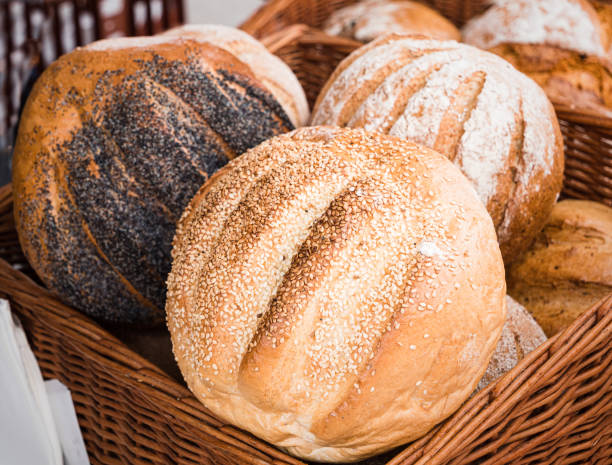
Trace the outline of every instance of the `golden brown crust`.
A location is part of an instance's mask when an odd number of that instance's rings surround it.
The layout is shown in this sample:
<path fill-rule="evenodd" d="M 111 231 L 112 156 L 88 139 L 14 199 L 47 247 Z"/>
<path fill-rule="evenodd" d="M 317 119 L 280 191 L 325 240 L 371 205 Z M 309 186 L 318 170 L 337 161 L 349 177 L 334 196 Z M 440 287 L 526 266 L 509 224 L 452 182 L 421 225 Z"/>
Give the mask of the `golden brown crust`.
<path fill-rule="evenodd" d="M 425 36 L 440 40 L 461 40 L 461 35 L 458 29 L 448 20 L 434 10 L 418 2 L 403 0 L 366 0 L 337 10 L 327 19 L 323 27 L 326 32 L 330 34 L 354 39 L 365 43 L 373 40 L 388 33 L 413 34 Z"/>
<path fill-rule="evenodd" d="M 510 266 L 507 274 L 509 294 L 530 310 L 547 335 L 552 336 L 568 325 L 583 312 L 599 300 L 612 292 L 612 209 L 600 203 L 576 200 L 565 200 L 555 206 L 548 222 L 530 249 L 517 261 Z"/>
<path fill-rule="evenodd" d="M 504 58 L 520 71 L 526 74 L 539 84 L 544 90 L 553 103 L 558 103 L 573 107 L 594 110 L 605 116 L 612 116 L 612 63 L 609 59 L 592 56 L 586 56 L 575 52 L 546 45 L 524 44 L 505 44 L 492 48 L 490 51 Z"/>
<path fill-rule="evenodd" d="M 74 306 L 98 318 L 107 320 L 153 324 L 163 321 L 163 306 L 165 299 L 165 279 L 170 267 L 170 247 L 176 222 L 185 205 L 211 173 L 241 152 L 270 136 L 292 128 L 291 124 L 281 107 L 245 64 L 226 51 L 210 44 L 167 37 L 113 39 L 94 43 L 65 55 L 50 66 L 36 83 L 23 112 L 14 156 L 13 181 L 16 226 L 24 253 L 45 284 Z"/>
<path fill-rule="evenodd" d="M 234 160 L 206 184 L 190 204 L 179 223 L 173 249 L 173 267 L 168 280 L 167 314 L 175 355 L 188 385 L 200 400 L 218 416 L 302 457 L 326 461 L 354 461 L 419 437 L 456 409 L 470 394 L 484 372 L 505 318 L 503 266 L 491 220 L 465 178 L 438 153 L 401 140 L 356 130 L 322 127 L 302 129 L 270 140 Z"/>
<path fill-rule="evenodd" d="M 408 139 L 435 149 L 453 161 L 473 183 L 493 219 L 505 261 L 510 262 L 527 247 L 544 224 L 561 188 L 563 168 L 563 142 L 554 109 L 540 88 L 532 81 L 493 54 L 450 41 L 438 41 L 390 34 L 366 45 L 347 57 L 334 72 L 319 95 L 312 114 L 312 123 L 364 128 Z"/>

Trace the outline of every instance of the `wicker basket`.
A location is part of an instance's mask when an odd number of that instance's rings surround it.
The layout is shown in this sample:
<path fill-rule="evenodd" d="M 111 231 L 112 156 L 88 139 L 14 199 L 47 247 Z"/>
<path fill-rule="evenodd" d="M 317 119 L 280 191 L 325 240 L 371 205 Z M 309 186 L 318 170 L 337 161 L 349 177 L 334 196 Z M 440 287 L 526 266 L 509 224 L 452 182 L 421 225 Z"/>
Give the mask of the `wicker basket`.
<path fill-rule="evenodd" d="M 331 13 L 340 8 L 357 2 L 359 0 L 270 0 L 260 8 L 241 25 L 242 29 L 258 38 L 262 38 L 279 31 L 290 25 L 297 24 L 305 24 L 312 27 L 319 28 Z M 459 26 L 463 25 L 469 19 L 485 10 L 492 0 L 418 0 L 424 3 L 430 5 Z"/>
<path fill-rule="evenodd" d="M 555 105 L 564 136 L 566 159 L 566 178 L 563 195 L 567 197 L 596 200 L 612 206 L 612 118 L 604 118 L 587 111 L 560 105 Z M 259 38 L 266 37 L 269 44 L 272 37 L 276 41 L 287 34 L 283 29 L 296 23 L 305 24 L 312 27 L 320 27 L 326 18 L 337 9 L 355 2 L 357 0 L 270 0 L 250 17 L 240 28 Z M 319 77 L 323 75 L 330 75 L 329 69 L 333 69 L 344 56 L 363 44 L 351 40 L 318 34 L 314 31 L 309 31 L 302 41 L 307 47 L 302 58 L 314 65 L 305 70 L 301 63 L 295 63 L 295 56 L 288 55 L 291 51 L 284 52 L 283 58 L 299 73 L 306 83 L 309 100 L 313 103 L 320 88 Z M 459 26 L 472 17 L 485 9 L 491 0 L 428 0 L 423 2 L 431 5 Z M 325 69 L 317 69 L 320 65 Z M 307 73 L 315 73 L 312 77 Z"/>
<path fill-rule="evenodd" d="M 93 464 L 257 464 L 262 465 L 303 464 L 271 446 L 214 418 L 185 387 L 129 349 L 124 344 L 86 317 L 59 302 L 54 296 L 33 281 L 18 244 L 13 222 L 10 185 L 0 189 L 0 258 L 0 296 L 8 298 L 24 325 L 45 377 L 61 379 L 72 392 L 87 448 Z M 611 296 L 581 316 L 573 325 L 538 348 L 508 374 L 473 397 L 451 417 L 420 440 L 384 456 L 368 460 L 364 464 L 512 464 L 612 464 L 612 300 Z M 267 45 L 291 65 L 298 75 L 312 100 L 339 60 L 354 48 L 354 43 L 325 36 L 304 26 L 295 26 L 266 40 Z"/>

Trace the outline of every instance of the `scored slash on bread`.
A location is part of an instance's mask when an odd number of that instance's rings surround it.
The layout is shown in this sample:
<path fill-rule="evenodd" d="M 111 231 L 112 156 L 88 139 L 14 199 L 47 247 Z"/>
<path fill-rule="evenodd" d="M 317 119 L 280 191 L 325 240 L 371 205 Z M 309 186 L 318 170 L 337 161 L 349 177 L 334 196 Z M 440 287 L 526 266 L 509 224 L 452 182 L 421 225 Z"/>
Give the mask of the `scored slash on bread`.
<path fill-rule="evenodd" d="M 439 41 L 391 34 L 376 40 L 358 49 L 341 62 L 325 85 L 316 102 L 311 123 L 363 128 L 411 140 L 435 149 L 453 161 L 470 180 L 493 218 L 505 261 L 509 262 L 525 249 L 546 220 L 562 185 L 563 161 L 562 138 L 554 111 L 544 92 L 532 81 L 497 56 L 453 41 Z"/>
<path fill-rule="evenodd" d="M 150 37 L 106 39 L 75 50 L 49 66 L 34 86 L 22 115 L 14 155 L 13 180 L 16 229 L 26 257 L 43 282 L 65 301 L 94 317 L 106 321 L 152 325 L 164 320 L 165 280 L 171 265 L 170 250 L 176 222 L 188 201 L 209 176 L 226 163 L 263 140 L 294 128 L 282 105 L 248 65 L 227 50 L 204 41 L 167 35 Z"/>

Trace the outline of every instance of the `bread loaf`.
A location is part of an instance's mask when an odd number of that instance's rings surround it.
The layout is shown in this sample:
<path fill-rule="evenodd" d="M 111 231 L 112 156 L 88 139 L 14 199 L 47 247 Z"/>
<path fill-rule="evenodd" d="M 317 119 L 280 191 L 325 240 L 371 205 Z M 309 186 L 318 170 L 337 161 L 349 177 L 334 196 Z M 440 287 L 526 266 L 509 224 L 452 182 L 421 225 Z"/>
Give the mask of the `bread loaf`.
<path fill-rule="evenodd" d="M 460 31 L 449 21 L 434 10 L 418 2 L 403 0 L 365 0 L 335 11 L 326 21 L 323 27 L 328 34 L 351 38 L 363 42 L 368 42 L 387 33 L 413 34 L 422 35 L 441 40 L 461 40 Z"/>
<path fill-rule="evenodd" d="M 190 389 L 215 415 L 303 458 L 318 461 L 353 461 L 378 453 L 421 436 L 456 409 L 469 396 L 484 373 L 505 321 L 505 286 L 503 265 L 491 220 L 466 178 L 444 157 L 428 149 L 395 138 L 353 130 L 333 128 L 306 128 L 269 140 L 229 163 L 204 185 L 185 210 L 174 241 L 172 270 L 168 280 L 167 318 L 176 359 Z"/>
<path fill-rule="evenodd" d="M 494 352 L 485 374 L 477 386 L 477 390 L 481 390 L 511 370 L 528 354 L 547 340 L 546 335 L 533 317 L 525 308 L 509 296 L 506 296 L 506 302 L 507 312 L 506 321 L 503 327 L 501 337 Z"/>
<path fill-rule="evenodd" d="M 504 58 L 520 71 L 526 74 L 539 84 L 553 103 L 561 104 L 572 107 L 591 110 L 604 116 L 612 116 L 612 63 L 609 58 L 603 58 L 595 56 L 584 56 L 577 52 L 547 45 L 523 44 L 504 44 L 493 47 L 490 51 Z"/>
<path fill-rule="evenodd" d="M 605 57 L 610 54 L 612 42 L 612 7 L 599 3 L 591 3 L 586 0 L 497 0 L 485 13 L 469 21 L 462 30 L 463 41 L 486 50 L 498 45 L 508 43 L 535 44 L 549 45 L 589 55 Z"/>
<path fill-rule="evenodd" d="M 287 113 L 253 71 L 233 54 L 210 43 L 165 36 L 141 38 L 119 38 L 96 42 L 67 54 L 48 67 L 34 87 L 23 112 L 14 154 L 13 185 L 16 228 L 26 257 L 43 282 L 67 302 L 101 320 L 148 324 L 160 323 L 164 320 L 165 280 L 171 264 L 170 251 L 176 223 L 188 201 L 209 176 L 228 161 L 263 140 L 293 128 Z"/>
<path fill-rule="evenodd" d="M 295 128 L 307 124 L 310 115 L 308 105 L 304 91 L 296 77 L 289 67 L 280 59 L 267 51 L 263 44 L 241 30 L 226 26 L 190 24 L 171 29 L 165 32 L 165 36 L 180 37 L 197 41 L 211 43 L 230 52 L 251 68 L 255 76 L 275 97 L 290 118 Z"/>
<path fill-rule="evenodd" d="M 580 200 L 564 200 L 555 206 L 545 227 L 529 250 L 509 268 L 507 275 L 509 294 L 529 310 L 549 337 L 555 334 L 570 324 L 587 309 L 612 292 L 612 209 L 600 203 Z"/>
<path fill-rule="evenodd" d="M 544 224 L 562 186 L 563 160 L 562 139 L 554 110 L 542 90 L 532 81 L 497 56 L 453 41 L 437 41 L 394 35 L 389 35 L 365 45 L 348 56 L 334 72 L 320 94 L 313 110 L 312 123 L 364 128 L 411 140 L 435 149 L 453 161 L 471 181 L 492 217 L 497 231 L 504 260 L 508 263 L 527 247 Z"/>

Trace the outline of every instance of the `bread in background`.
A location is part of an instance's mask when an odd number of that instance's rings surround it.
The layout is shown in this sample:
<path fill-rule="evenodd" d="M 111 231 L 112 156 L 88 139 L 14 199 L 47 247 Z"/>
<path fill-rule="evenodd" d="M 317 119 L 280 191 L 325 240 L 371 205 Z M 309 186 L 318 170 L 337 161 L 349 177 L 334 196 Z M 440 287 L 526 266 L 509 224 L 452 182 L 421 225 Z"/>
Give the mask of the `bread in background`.
<path fill-rule="evenodd" d="M 507 43 L 544 44 L 575 51 L 584 54 L 604 57 L 609 55 L 612 42 L 612 9 L 608 5 L 591 3 L 585 0 L 498 0 L 482 14 L 470 20 L 461 30 L 464 42 L 486 50 L 498 45 Z"/>
<path fill-rule="evenodd" d="M 469 21 L 462 30 L 464 42 L 490 51 L 504 58 L 519 70 L 534 79 L 544 90 L 553 103 L 607 117 L 612 117 L 612 58 L 610 49 L 612 37 L 612 5 L 582 0 L 515 0 L 511 1 L 498 1 L 483 14 Z"/>
<path fill-rule="evenodd" d="M 506 320 L 502 330 L 502 334 L 484 375 L 477 387 L 477 392 L 502 376 L 513 368 L 528 354 L 547 340 L 546 335 L 531 314 L 521 305 L 509 296 L 506 296 L 506 305 L 507 309 Z"/>
<path fill-rule="evenodd" d="M 539 84 L 553 103 L 571 107 L 591 110 L 603 116 L 612 116 L 612 61 L 608 57 L 586 56 L 574 51 L 562 49 L 554 46 L 534 44 L 504 44 L 496 46 L 489 50 L 505 59 L 520 71 L 526 74 Z"/>
<path fill-rule="evenodd" d="M 323 28 L 326 33 L 353 39 L 366 43 L 388 33 L 411 34 L 421 35 L 441 40 L 461 40 L 461 35 L 458 29 L 448 20 L 436 11 L 418 2 L 405 0 L 365 0 L 337 10 L 325 21 Z"/>
<path fill-rule="evenodd" d="M 601 299 L 612 293 L 612 208 L 596 202 L 579 200 L 564 200 L 556 205 L 545 227 L 529 250 L 507 269 L 508 293 L 530 311 L 548 336 L 552 336 L 570 324 L 585 311 Z"/>

